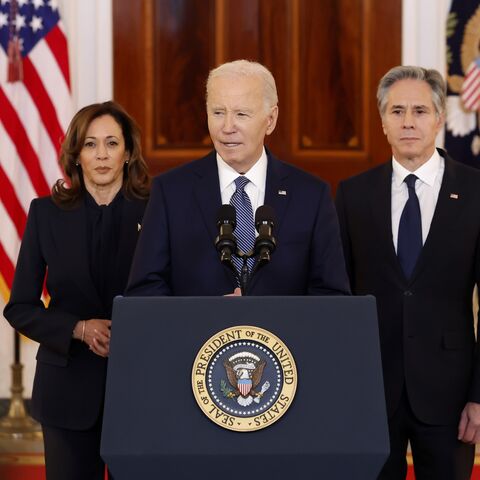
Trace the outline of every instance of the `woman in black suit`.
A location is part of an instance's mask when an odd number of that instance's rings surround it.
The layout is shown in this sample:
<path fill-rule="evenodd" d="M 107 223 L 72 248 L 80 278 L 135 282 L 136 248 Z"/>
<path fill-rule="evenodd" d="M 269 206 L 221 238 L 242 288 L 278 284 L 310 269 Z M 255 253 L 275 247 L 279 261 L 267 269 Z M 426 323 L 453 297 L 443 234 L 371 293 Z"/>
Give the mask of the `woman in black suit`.
<path fill-rule="evenodd" d="M 60 160 L 67 180 L 58 180 L 52 190 L 51 196 L 32 200 L 18 260 L 10 299 L 3 314 L 16 330 L 40 344 L 37 356 L 37 364 L 32 394 L 32 415 L 43 425 L 47 480 L 104 480 L 104 464 L 100 456 L 100 439 L 113 298 L 124 291 L 149 191 L 149 176 L 141 151 L 139 130 L 132 118 L 115 102 L 106 102 L 85 107 L 74 116 L 63 143 Z M 47 308 L 41 299 L 45 286 L 51 299 Z"/>

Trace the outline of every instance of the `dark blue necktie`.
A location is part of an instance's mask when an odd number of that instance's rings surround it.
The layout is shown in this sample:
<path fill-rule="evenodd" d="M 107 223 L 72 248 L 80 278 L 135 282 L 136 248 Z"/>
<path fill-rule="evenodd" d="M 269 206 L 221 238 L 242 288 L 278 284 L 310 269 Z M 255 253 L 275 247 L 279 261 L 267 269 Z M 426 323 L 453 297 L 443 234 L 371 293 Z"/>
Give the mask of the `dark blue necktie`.
<path fill-rule="evenodd" d="M 422 238 L 421 212 L 418 198 L 415 191 L 415 183 L 417 178 L 414 174 L 410 174 L 404 180 L 407 185 L 409 196 L 401 215 L 399 227 L 397 247 L 397 255 L 406 277 L 408 279 L 410 278 L 415 266 L 423 245 Z"/>
<path fill-rule="evenodd" d="M 249 183 L 249 179 L 244 176 L 240 176 L 235 179 L 236 189 L 230 200 L 230 204 L 235 207 L 237 224 L 234 233 L 237 240 L 238 247 L 245 253 L 253 248 L 255 240 L 255 230 L 252 205 L 247 193 L 244 190 L 245 186 Z M 240 272 L 243 264 L 243 260 L 234 256 L 233 261 L 238 271 Z M 251 271 L 254 261 L 253 257 L 247 260 L 247 264 L 250 272 Z"/>

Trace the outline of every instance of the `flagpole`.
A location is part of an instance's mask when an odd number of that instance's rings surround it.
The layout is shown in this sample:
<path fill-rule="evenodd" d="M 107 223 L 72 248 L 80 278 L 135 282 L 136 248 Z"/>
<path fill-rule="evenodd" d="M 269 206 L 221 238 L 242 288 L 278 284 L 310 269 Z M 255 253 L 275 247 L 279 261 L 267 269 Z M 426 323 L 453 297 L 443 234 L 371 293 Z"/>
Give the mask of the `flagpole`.
<path fill-rule="evenodd" d="M 7 415 L 0 419 L 0 437 L 7 437 L 15 439 L 31 439 L 42 438 L 41 425 L 27 414 L 23 397 L 23 366 L 20 360 L 20 335 L 14 330 L 14 361 L 11 367 L 11 394 L 10 403 Z"/>

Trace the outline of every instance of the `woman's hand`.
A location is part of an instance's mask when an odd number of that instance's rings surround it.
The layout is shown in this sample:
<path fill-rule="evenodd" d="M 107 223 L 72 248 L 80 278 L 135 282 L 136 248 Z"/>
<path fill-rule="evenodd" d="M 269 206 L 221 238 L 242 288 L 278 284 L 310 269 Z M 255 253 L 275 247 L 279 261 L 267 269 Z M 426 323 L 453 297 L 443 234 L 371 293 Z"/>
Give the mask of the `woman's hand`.
<path fill-rule="evenodd" d="M 107 357 L 109 353 L 110 333 L 111 320 L 103 319 L 91 319 L 87 320 L 83 320 L 78 322 L 74 330 L 74 338 L 81 340 L 87 344 L 92 352 L 103 357 Z"/>

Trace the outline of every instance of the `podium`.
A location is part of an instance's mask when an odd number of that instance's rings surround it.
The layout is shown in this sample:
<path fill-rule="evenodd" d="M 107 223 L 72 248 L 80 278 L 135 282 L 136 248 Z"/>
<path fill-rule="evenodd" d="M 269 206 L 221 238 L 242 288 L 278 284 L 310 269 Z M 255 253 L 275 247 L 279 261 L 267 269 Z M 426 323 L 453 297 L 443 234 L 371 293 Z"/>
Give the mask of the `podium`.
<path fill-rule="evenodd" d="M 116 480 L 143 478 L 170 480 L 221 478 L 232 480 L 251 478 L 285 480 L 294 478 L 324 480 L 375 480 L 389 453 L 389 443 L 382 375 L 375 299 L 371 297 L 117 297 L 114 303 L 101 452 Z M 195 399 L 192 388 L 192 370 L 197 354 L 207 340 L 218 332 L 239 325 L 256 326 L 271 332 L 283 341 L 295 359 L 298 381 L 295 396 L 289 409 L 278 421 L 260 430 L 245 432 L 232 431 L 218 426 L 203 413 Z"/>

